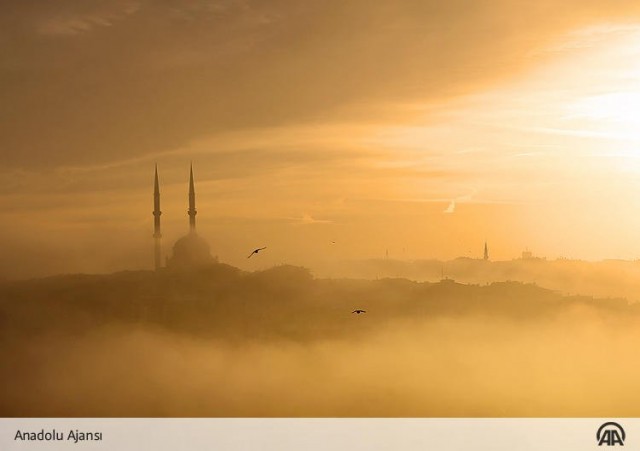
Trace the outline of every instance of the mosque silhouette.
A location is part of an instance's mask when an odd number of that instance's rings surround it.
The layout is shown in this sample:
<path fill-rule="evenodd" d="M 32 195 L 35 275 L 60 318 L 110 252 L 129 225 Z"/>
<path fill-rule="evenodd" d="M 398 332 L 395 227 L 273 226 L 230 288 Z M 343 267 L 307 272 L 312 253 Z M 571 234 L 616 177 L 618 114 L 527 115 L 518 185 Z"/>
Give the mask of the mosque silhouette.
<path fill-rule="evenodd" d="M 184 269 L 193 268 L 210 264 L 217 263 L 217 257 L 213 257 L 210 252 L 210 247 L 206 240 L 196 233 L 196 219 L 197 211 L 195 205 L 195 190 L 193 172 L 193 167 L 191 164 L 190 168 L 189 191 L 189 207 L 187 211 L 189 218 L 189 233 L 176 241 L 173 247 L 173 254 L 165 259 L 165 267 L 173 269 Z M 160 209 L 160 192 L 157 165 L 157 163 L 155 168 L 154 191 L 154 209 L 153 213 L 154 219 L 154 264 L 156 271 L 162 268 L 161 224 L 160 219 L 162 213 Z"/>

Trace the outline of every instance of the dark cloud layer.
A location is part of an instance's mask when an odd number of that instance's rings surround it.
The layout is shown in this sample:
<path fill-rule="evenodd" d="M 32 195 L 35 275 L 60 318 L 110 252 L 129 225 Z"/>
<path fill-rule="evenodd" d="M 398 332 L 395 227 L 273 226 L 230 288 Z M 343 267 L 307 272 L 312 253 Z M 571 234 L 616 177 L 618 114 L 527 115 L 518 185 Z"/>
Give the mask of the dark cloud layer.
<path fill-rule="evenodd" d="M 1 165 L 27 167 L 105 162 L 174 148 L 222 130 L 286 124 L 329 118 L 346 108 L 354 118 L 380 114 L 379 104 L 434 99 L 465 92 L 528 65 L 530 52 L 560 33 L 574 27 L 633 13 L 638 7 L 632 2 L 569 1 L 565 2 L 426 1 L 380 2 L 207 1 L 192 2 L 115 0 L 87 4 L 83 2 L 11 2 L 2 7 L 0 46 L 4 58 L 0 65 L 0 147 Z"/>

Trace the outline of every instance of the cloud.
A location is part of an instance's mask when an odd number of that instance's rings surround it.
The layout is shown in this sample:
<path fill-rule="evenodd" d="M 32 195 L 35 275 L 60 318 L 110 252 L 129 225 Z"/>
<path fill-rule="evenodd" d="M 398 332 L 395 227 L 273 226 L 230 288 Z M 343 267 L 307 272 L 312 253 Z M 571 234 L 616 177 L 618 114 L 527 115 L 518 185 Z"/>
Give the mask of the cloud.
<path fill-rule="evenodd" d="M 453 200 L 452 200 L 448 206 L 443 212 L 443 213 L 447 214 L 451 214 L 455 212 L 456 203 L 455 199 Z"/>
<path fill-rule="evenodd" d="M 76 13 L 70 12 L 64 13 L 60 13 L 44 19 L 37 26 L 37 31 L 43 35 L 56 36 L 74 36 L 90 32 L 96 28 L 109 27 L 119 20 L 137 12 L 141 7 L 140 3 L 133 1 L 126 1 L 124 2 L 116 2 L 115 8 L 100 9 L 84 13 Z"/>
<path fill-rule="evenodd" d="M 447 207 L 443 212 L 443 213 L 447 214 L 451 214 L 455 212 L 457 202 L 468 202 L 472 200 L 477 191 L 475 188 L 472 192 L 466 195 L 461 196 L 457 197 L 451 201 Z"/>
<path fill-rule="evenodd" d="M 358 1 L 296 2 L 288 0 L 189 3 L 173 1 L 109 2 L 98 8 L 79 1 L 69 0 L 29 8 L 25 2 L 8 2 L 0 22 L 0 50 L 3 54 L 0 117 L 0 147 L 9 150 L 0 154 L 0 165 L 24 167 L 97 164 L 180 148 L 222 131 L 339 120 L 369 122 L 406 120 L 423 113 L 405 105 L 437 103 L 490 86 L 537 63 L 530 53 L 569 30 L 626 15 L 629 20 L 640 6 L 629 2 L 568 1 L 559 7 L 557 2 L 545 1 L 523 5 L 508 1 L 478 1 L 471 9 L 466 2 L 404 1 L 398 3 Z M 85 37 L 81 39 L 52 39 L 66 36 Z"/>
<path fill-rule="evenodd" d="M 310 214 L 306 213 L 299 217 L 295 217 L 287 218 L 294 222 L 294 224 L 300 225 L 323 224 L 330 224 L 334 221 L 323 219 L 317 219 L 313 218 Z"/>

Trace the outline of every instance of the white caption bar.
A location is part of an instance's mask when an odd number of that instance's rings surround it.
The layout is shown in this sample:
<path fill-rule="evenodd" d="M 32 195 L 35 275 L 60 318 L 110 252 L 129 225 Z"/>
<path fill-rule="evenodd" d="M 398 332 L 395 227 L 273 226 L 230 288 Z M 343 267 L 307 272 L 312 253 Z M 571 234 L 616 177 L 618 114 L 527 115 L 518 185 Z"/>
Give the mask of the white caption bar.
<path fill-rule="evenodd" d="M 619 418 L 541 419 L 362 419 L 312 419 L 78 419 L 47 418 L 43 419 L 0 419 L 0 450 L 140 450 L 246 451 L 250 450 L 281 451 L 347 450 L 351 451 L 404 450 L 465 450 L 529 450 L 579 450 L 640 449 L 640 419 Z"/>

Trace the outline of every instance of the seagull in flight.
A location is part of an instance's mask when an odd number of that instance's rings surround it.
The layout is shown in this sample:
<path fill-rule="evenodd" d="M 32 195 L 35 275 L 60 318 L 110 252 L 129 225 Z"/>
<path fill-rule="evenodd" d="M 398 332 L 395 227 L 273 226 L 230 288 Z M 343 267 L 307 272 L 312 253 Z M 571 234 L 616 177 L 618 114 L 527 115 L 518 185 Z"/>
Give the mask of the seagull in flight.
<path fill-rule="evenodd" d="M 352 312 L 353 313 L 358 314 L 358 315 L 362 313 L 366 313 L 366 311 L 361 309 L 357 309 Z"/>
<path fill-rule="evenodd" d="M 252 253 L 246 258 L 250 258 L 252 255 L 257 254 L 262 250 L 266 249 L 266 247 L 261 247 L 263 248 L 258 248 L 252 251 Z"/>

